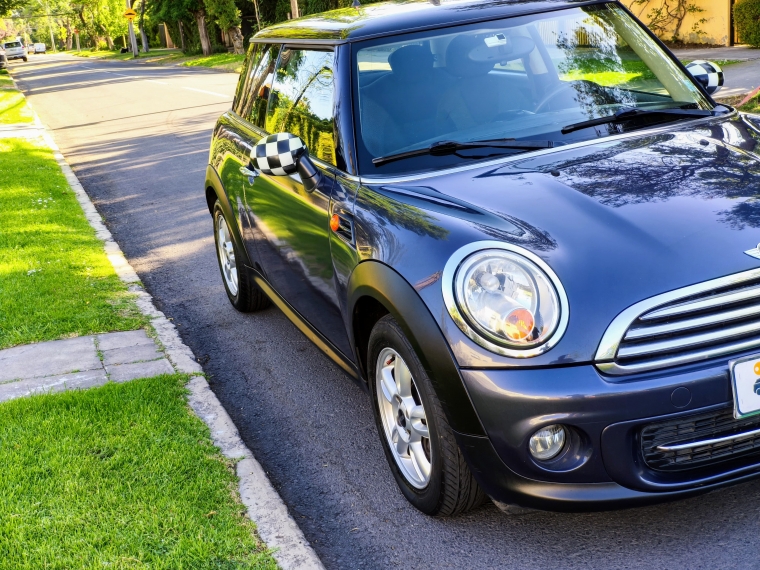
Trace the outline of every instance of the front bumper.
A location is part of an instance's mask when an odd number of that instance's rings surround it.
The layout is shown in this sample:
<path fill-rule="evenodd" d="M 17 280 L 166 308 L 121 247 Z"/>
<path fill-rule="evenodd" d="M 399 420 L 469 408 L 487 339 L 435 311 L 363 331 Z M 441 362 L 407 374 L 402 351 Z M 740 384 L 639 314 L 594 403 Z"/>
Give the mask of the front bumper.
<path fill-rule="evenodd" d="M 461 370 L 468 393 L 488 436 L 478 437 L 457 434 L 460 445 L 479 483 L 490 496 L 502 502 L 549 510 L 599 510 L 620 508 L 674 499 L 699 493 L 760 475 L 760 455 L 749 454 L 738 460 L 717 462 L 707 467 L 666 472 L 650 468 L 644 460 L 639 435 L 645 425 L 704 412 L 724 410 L 732 404 L 732 393 L 726 360 L 622 378 L 606 378 L 591 365 L 533 369 Z M 558 460 L 548 463 L 536 462 L 528 453 L 528 439 L 538 428 L 557 423 L 568 426 L 573 436 Z"/>

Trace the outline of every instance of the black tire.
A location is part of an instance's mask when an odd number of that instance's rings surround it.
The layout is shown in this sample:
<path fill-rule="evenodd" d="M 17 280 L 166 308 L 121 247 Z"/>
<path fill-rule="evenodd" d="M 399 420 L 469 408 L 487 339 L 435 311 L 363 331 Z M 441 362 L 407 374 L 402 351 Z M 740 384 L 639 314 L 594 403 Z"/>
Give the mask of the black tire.
<path fill-rule="evenodd" d="M 24 57 L 22 58 L 24 62 L 27 62 L 28 60 L 28 58 L 26 57 Z"/>
<path fill-rule="evenodd" d="M 410 503 L 425 514 L 441 517 L 458 515 L 477 507 L 485 501 L 486 496 L 473 477 L 458 446 L 429 378 L 413 349 L 397 322 L 389 314 L 377 321 L 370 335 L 368 351 L 368 374 L 375 421 L 384 451 L 392 472 L 401 491 Z M 379 356 L 388 347 L 399 354 L 411 372 L 416 392 L 425 410 L 426 423 L 430 436 L 430 459 L 431 467 L 429 481 L 422 490 L 411 484 L 397 463 L 386 434 L 381 415 L 377 386 L 378 380 L 376 370 Z"/>
<path fill-rule="evenodd" d="M 223 266 L 222 254 L 219 245 L 219 234 L 217 230 L 220 220 L 227 226 L 227 231 L 231 234 L 230 226 L 225 217 L 219 200 L 216 200 L 213 211 L 215 251 L 224 287 L 230 302 L 238 311 L 246 313 L 258 311 L 270 306 L 271 302 L 264 292 L 256 285 L 251 272 L 242 261 L 245 257 L 236 244 L 235 240 L 231 240 L 235 259 L 240 261 L 235 268 L 237 275 L 237 291 L 231 290 Z"/>

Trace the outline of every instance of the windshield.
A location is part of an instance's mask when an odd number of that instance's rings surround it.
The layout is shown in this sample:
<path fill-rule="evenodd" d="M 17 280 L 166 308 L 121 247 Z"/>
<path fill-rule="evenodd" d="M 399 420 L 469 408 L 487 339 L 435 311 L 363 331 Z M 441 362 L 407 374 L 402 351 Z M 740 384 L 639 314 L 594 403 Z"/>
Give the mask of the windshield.
<path fill-rule="evenodd" d="M 364 42 L 354 47 L 355 108 L 360 169 L 364 176 L 426 171 L 491 157 L 527 152 L 523 149 L 495 148 L 470 148 L 442 156 L 423 155 L 375 165 L 371 160 L 426 147 L 443 140 L 462 142 L 503 139 L 552 141 L 556 146 L 600 137 L 664 121 L 693 120 L 693 117 L 646 113 L 628 120 L 561 133 L 564 126 L 610 115 L 625 109 L 713 109 L 709 101 L 683 71 L 677 66 L 624 10 L 614 4 L 603 4 L 463 26 Z"/>

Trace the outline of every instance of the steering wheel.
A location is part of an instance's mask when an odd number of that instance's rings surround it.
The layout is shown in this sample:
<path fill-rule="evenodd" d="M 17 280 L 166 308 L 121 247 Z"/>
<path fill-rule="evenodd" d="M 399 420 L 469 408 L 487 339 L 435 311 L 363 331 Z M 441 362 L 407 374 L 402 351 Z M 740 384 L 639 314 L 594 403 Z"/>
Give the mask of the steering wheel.
<path fill-rule="evenodd" d="M 562 82 L 561 84 L 541 100 L 536 106 L 533 113 L 538 113 L 542 111 L 545 106 L 554 99 L 565 92 L 571 90 L 575 90 L 572 83 L 568 83 Z"/>

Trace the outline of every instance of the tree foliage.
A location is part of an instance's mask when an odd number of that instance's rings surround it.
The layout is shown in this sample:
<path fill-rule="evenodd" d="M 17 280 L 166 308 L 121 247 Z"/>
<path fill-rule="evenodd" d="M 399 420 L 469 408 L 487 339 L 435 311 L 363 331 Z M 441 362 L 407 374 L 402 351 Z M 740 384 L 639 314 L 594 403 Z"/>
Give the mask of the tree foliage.
<path fill-rule="evenodd" d="M 760 0 L 741 0 L 734 5 L 734 17 L 739 37 L 743 43 L 747 43 L 755 47 L 760 47 Z"/>
<path fill-rule="evenodd" d="M 13 11 L 22 8 L 26 2 L 23 0 L 0 0 L 0 16 L 4 16 L 9 15 Z"/>

